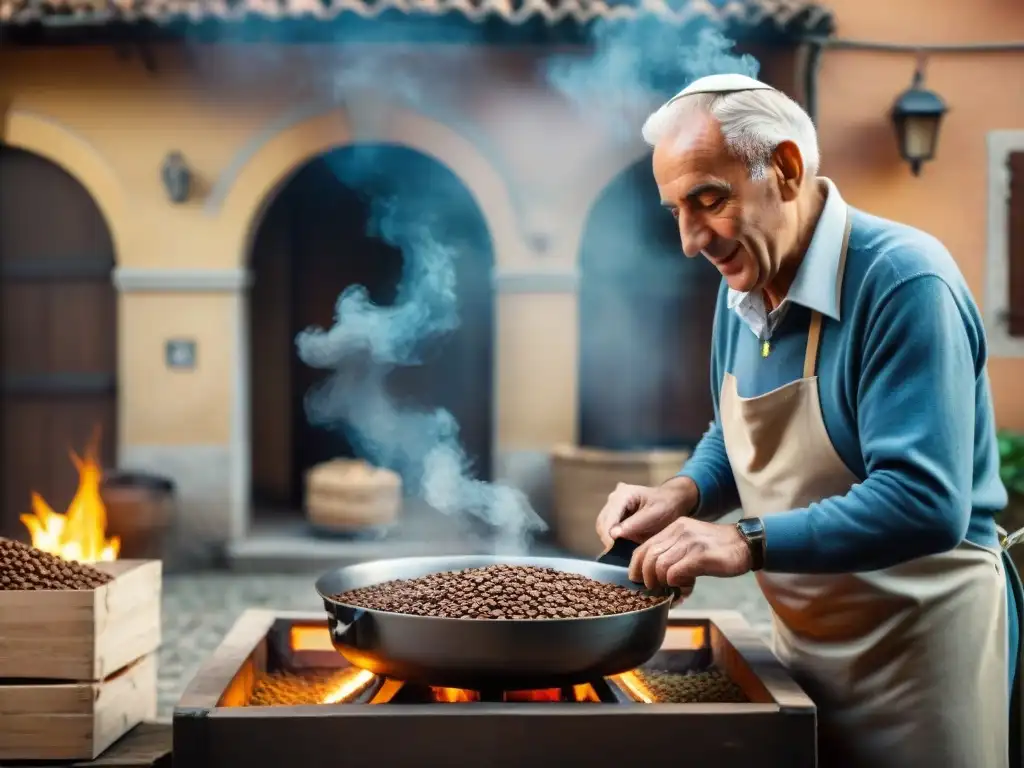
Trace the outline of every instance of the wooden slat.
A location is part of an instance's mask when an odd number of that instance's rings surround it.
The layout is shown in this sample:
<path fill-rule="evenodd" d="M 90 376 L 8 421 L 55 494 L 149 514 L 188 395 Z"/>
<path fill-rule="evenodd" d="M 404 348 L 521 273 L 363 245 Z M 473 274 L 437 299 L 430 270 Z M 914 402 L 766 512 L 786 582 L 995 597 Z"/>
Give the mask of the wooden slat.
<path fill-rule="evenodd" d="M 9 766 L 15 760 L 93 760 L 138 723 L 155 718 L 157 698 L 157 662 L 155 653 L 149 653 L 104 681 L 56 684 L 38 682 L 0 687 L 0 765 Z"/>
<path fill-rule="evenodd" d="M 1011 153 L 1008 159 L 1009 183 L 1008 207 L 1009 312 L 1007 320 L 1009 334 L 1016 337 L 1024 336 L 1024 152 Z"/>
<path fill-rule="evenodd" d="M 116 376 L 112 373 L 81 373 L 67 372 L 63 373 L 7 374 L 0 376 L 0 393 L 7 396 L 41 395 L 46 396 L 70 396 L 114 394 L 117 387 Z"/>
<path fill-rule="evenodd" d="M 264 671 L 266 660 L 266 639 L 277 618 L 275 612 L 267 610 L 248 610 L 240 617 L 211 657 L 205 661 L 180 698 L 177 710 L 201 712 L 211 710 L 219 706 L 229 690 L 240 684 L 238 679 L 246 680 L 251 671 Z M 248 669 L 247 664 L 251 661 L 255 666 L 254 670 Z"/>
<path fill-rule="evenodd" d="M 46 259 L 27 261 L 20 261 L 15 258 L 11 261 L 0 263 L 0 280 L 29 281 L 72 280 L 88 280 L 111 281 L 115 264 L 110 254 L 86 254 L 78 258 Z"/>
<path fill-rule="evenodd" d="M 113 574 L 116 580 L 92 590 L 0 591 L 0 678 L 14 679 L 25 678 L 94 681 L 105 679 L 134 660 L 155 651 L 160 645 L 160 603 L 162 570 L 160 561 L 123 560 L 115 563 L 101 563 L 95 566 Z"/>

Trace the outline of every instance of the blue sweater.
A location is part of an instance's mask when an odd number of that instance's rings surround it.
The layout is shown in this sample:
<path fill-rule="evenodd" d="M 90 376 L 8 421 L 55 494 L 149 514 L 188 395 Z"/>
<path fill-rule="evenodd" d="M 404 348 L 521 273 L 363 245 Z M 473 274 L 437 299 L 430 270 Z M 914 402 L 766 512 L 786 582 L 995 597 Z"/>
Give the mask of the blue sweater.
<path fill-rule="evenodd" d="M 940 242 L 921 231 L 853 210 L 853 221 L 841 294 L 839 319 L 824 317 L 817 370 L 824 423 L 839 456 L 860 481 L 846 494 L 766 517 L 766 570 L 793 573 L 834 573 L 876 570 L 957 546 L 964 538 L 987 547 L 998 546 L 994 514 L 1007 504 L 1007 493 L 1000 480 L 993 409 L 986 369 L 986 341 L 980 313 L 954 260 Z M 733 372 L 742 397 L 758 396 L 801 377 L 810 315 L 808 308 L 793 303 L 772 336 L 773 351 L 768 358 L 760 358 L 757 338 L 729 306 L 724 281 L 717 302 L 711 372 L 716 419 L 682 470 L 700 489 L 700 515 L 715 516 L 740 506 L 718 419 L 718 399 L 724 371 Z"/>

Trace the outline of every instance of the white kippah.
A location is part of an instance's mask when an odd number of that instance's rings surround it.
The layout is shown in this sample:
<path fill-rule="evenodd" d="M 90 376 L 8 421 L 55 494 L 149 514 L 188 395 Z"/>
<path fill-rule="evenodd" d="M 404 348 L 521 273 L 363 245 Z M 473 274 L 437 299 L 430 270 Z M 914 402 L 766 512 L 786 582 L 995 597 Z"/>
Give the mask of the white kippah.
<path fill-rule="evenodd" d="M 748 76 L 737 74 L 716 74 L 700 78 L 689 85 L 677 94 L 664 105 L 666 106 L 683 97 L 703 93 L 727 93 L 754 90 L 778 90 L 771 86 Z"/>

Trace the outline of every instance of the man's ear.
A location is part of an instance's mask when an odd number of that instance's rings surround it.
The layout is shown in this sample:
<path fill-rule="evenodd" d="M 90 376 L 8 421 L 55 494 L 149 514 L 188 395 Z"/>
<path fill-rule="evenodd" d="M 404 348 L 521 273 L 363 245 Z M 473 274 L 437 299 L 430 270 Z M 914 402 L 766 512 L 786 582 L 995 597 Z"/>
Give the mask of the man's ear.
<path fill-rule="evenodd" d="M 787 202 L 794 200 L 798 194 L 803 182 L 805 169 L 802 156 L 799 149 L 794 142 L 787 140 L 780 143 L 775 150 L 772 157 L 772 167 L 776 177 L 782 199 Z"/>

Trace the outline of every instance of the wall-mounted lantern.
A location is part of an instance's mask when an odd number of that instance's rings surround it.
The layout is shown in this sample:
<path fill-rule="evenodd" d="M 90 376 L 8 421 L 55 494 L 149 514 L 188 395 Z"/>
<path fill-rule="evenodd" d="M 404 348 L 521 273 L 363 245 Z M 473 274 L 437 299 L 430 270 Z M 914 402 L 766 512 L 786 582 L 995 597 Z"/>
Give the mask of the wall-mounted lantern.
<path fill-rule="evenodd" d="M 948 108 L 942 98 L 932 91 L 923 87 L 923 66 L 919 65 L 910 88 L 899 96 L 892 109 L 892 117 L 902 158 L 909 164 L 912 172 L 915 176 L 919 175 L 923 163 L 932 160 L 935 156 L 941 122 Z"/>
<path fill-rule="evenodd" d="M 192 183 L 192 174 L 182 154 L 177 151 L 171 151 L 164 160 L 161 169 L 161 179 L 166 192 L 172 203 L 179 204 L 184 203 L 189 199 Z"/>

